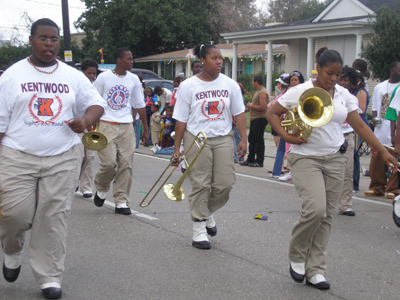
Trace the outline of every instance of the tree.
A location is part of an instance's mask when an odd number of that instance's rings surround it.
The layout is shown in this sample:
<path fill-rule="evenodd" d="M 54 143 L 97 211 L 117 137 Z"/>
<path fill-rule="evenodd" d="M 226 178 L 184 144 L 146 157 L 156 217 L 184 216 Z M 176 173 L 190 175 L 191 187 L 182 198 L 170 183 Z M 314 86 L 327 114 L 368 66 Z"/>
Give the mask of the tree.
<path fill-rule="evenodd" d="M 367 46 L 363 47 L 362 56 L 368 61 L 373 78 L 378 79 L 382 81 L 388 79 L 390 75 L 389 70 L 389 66 L 392 62 L 399 61 L 400 38 L 400 34 L 399 30 L 400 26 L 400 8 L 392 9 L 385 4 L 375 10 L 376 15 L 376 19 L 372 22 L 373 34 L 370 42 Z"/>
<path fill-rule="evenodd" d="M 117 0 L 113 1 L 99 0 L 83 0 L 88 10 L 82 14 L 75 24 L 76 27 L 82 29 L 87 35 L 83 42 L 85 51 L 89 56 L 99 59 L 99 49 L 103 49 L 105 62 L 113 62 L 112 55 L 115 49 L 119 47 L 126 47 L 130 49 L 134 57 L 139 57 L 195 47 L 195 45 L 212 41 L 219 43 L 221 39 L 220 33 L 243 30 L 260 25 L 254 0 L 206 0 L 202 1 L 192 0 Z"/>
<path fill-rule="evenodd" d="M 0 69 L 4 70 L 16 62 L 24 58 L 29 56 L 32 52 L 31 48 L 29 44 L 19 45 L 21 46 L 14 46 L 9 43 L 4 46 L 0 48 Z"/>
<path fill-rule="evenodd" d="M 326 6 L 330 1 L 328 0 L 323 1 L 315 0 L 268 0 L 265 5 L 267 6 L 268 16 L 267 18 L 268 22 L 291 22 L 303 20 L 313 17 L 319 14 Z"/>

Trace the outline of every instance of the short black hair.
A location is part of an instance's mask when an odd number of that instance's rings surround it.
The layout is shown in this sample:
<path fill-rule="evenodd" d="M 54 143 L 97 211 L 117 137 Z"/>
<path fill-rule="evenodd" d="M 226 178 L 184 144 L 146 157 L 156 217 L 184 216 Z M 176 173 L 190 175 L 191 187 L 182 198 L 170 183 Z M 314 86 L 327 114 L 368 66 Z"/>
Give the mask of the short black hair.
<path fill-rule="evenodd" d="M 264 83 L 263 77 L 260 75 L 255 75 L 253 79 L 254 82 L 257 82 L 261 85 L 265 84 Z"/>
<path fill-rule="evenodd" d="M 174 78 L 173 81 L 174 82 L 180 83 L 182 81 L 182 77 L 180 76 L 178 76 Z"/>
<path fill-rule="evenodd" d="M 118 58 L 123 58 L 125 52 L 129 52 L 130 50 L 128 48 L 122 47 L 120 48 L 119 48 L 114 51 L 114 56 L 113 54 L 114 59 L 114 63 L 115 61 L 116 63 Z"/>
<path fill-rule="evenodd" d="M 293 76 L 297 76 L 299 80 L 300 85 L 301 84 L 304 83 L 304 76 L 299 71 L 295 70 L 296 71 L 291 72 L 289 79 L 289 84 L 290 86 L 290 81 Z"/>
<path fill-rule="evenodd" d="M 34 22 L 31 27 L 31 33 L 30 31 L 31 36 L 34 36 L 36 32 L 38 26 L 48 26 L 55 27 L 57 30 L 59 36 L 60 34 L 60 30 L 58 26 L 55 22 L 50 19 L 46 18 L 42 18 Z"/>
<path fill-rule="evenodd" d="M 394 69 L 397 65 L 398 63 L 399 65 L 400 61 L 394 61 L 396 62 L 392 62 L 389 67 L 389 71 L 390 70 Z"/>
<path fill-rule="evenodd" d="M 156 86 L 154 89 L 154 93 L 158 94 L 162 89 L 161 86 Z"/>
<path fill-rule="evenodd" d="M 160 107 L 160 105 L 159 104 L 154 104 L 151 106 L 157 108 L 158 111 Z"/>
<path fill-rule="evenodd" d="M 84 71 L 91 67 L 93 67 L 97 70 L 98 69 L 98 65 L 96 61 L 94 59 L 90 58 L 85 60 L 81 63 L 81 70 Z"/>
<path fill-rule="evenodd" d="M 347 66 L 344 66 L 342 70 L 341 77 L 342 78 L 348 77 L 351 85 L 354 87 L 355 86 L 357 86 L 359 77 L 359 76 L 357 75 L 362 73 L 357 73 L 357 71 L 353 69 L 346 65 Z"/>
<path fill-rule="evenodd" d="M 196 60 L 192 62 L 191 65 L 191 69 L 193 69 L 194 65 L 197 63 L 201 64 L 201 61 L 197 60 Z"/>
<path fill-rule="evenodd" d="M 165 110 L 173 110 L 173 107 L 171 106 L 167 106 L 166 105 Z"/>

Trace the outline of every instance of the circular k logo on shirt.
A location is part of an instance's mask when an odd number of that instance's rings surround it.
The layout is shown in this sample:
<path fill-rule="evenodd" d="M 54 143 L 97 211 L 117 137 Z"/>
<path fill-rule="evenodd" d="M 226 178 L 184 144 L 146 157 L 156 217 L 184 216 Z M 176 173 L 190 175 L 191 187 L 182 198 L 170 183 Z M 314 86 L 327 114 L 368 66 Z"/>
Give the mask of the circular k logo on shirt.
<path fill-rule="evenodd" d="M 115 110 L 120 110 L 125 107 L 127 106 L 127 102 L 129 98 L 129 92 L 127 88 L 122 85 L 118 85 L 111 88 L 107 95 L 107 102 L 110 107 Z"/>
<path fill-rule="evenodd" d="M 41 97 L 36 94 L 34 94 L 30 101 L 28 106 L 29 112 L 33 119 L 33 123 L 46 124 L 54 124 L 60 115 L 63 109 L 63 104 L 59 96 L 55 95 L 52 97 Z"/>

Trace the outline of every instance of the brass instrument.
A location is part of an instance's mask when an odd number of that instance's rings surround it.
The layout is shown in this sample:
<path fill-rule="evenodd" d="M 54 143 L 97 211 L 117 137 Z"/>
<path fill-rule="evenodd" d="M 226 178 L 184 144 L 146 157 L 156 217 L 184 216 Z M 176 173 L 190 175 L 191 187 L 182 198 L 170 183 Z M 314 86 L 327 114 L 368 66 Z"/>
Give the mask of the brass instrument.
<path fill-rule="evenodd" d="M 334 110 L 334 104 L 332 99 L 328 92 L 321 88 L 315 87 L 307 90 L 301 94 L 296 108 L 288 111 L 285 118 L 281 123 L 281 124 L 290 135 L 294 135 L 297 131 L 301 132 L 299 137 L 306 140 L 310 137 L 313 127 L 320 127 L 326 125 L 332 118 Z"/>
<path fill-rule="evenodd" d="M 394 152 L 395 150 L 395 148 L 394 147 L 383 144 L 384 147 L 388 150 L 390 150 Z M 400 172 L 400 157 L 397 157 L 398 161 L 398 168 L 397 172 Z M 395 166 L 390 163 L 391 167 L 393 167 Z M 395 156 L 397 156 L 396 153 Z"/>
<path fill-rule="evenodd" d="M 187 168 L 185 172 L 177 182 L 176 184 L 171 183 L 165 184 L 175 171 L 179 164 L 175 166 L 171 165 L 178 163 L 177 156 L 173 158 L 163 172 L 156 181 L 152 187 L 144 198 L 139 205 L 141 207 L 145 207 L 149 206 L 158 193 L 162 187 L 167 198 L 173 201 L 182 201 L 185 197 L 184 191 L 181 187 L 185 179 L 188 175 L 191 169 L 201 152 L 204 148 L 207 142 L 207 137 L 203 132 L 199 132 L 190 146 L 186 152 L 189 153 L 195 143 L 198 148 L 198 151 L 196 155 L 193 159 L 190 164 L 187 161 L 183 151 L 181 154 L 180 159 L 181 162 L 183 160 L 186 164 Z M 164 175 L 170 166 L 174 168 L 155 193 L 153 197 L 147 203 L 143 204 L 147 198 L 151 193 L 154 188 Z"/>
<path fill-rule="evenodd" d="M 105 148 L 106 147 L 108 142 L 106 137 L 101 133 L 99 131 L 99 121 L 96 125 L 96 129 L 94 131 L 90 131 L 84 134 L 82 138 L 82 142 L 84 146 L 90 150 L 99 151 Z"/>

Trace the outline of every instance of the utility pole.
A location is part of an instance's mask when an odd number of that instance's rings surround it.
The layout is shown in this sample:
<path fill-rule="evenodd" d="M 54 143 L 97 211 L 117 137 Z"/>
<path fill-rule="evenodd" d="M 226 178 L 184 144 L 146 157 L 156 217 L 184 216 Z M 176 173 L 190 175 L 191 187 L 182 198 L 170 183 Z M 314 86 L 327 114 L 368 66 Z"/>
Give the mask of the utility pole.
<path fill-rule="evenodd" d="M 64 45 L 64 55 L 65 61 L 68 65 L 72 66 L 72 58 L 71 43 L 70 32 L 69 21 L 68 0 L 61 0 L 62 4 L 62 11 L 63 25 Z"/>

